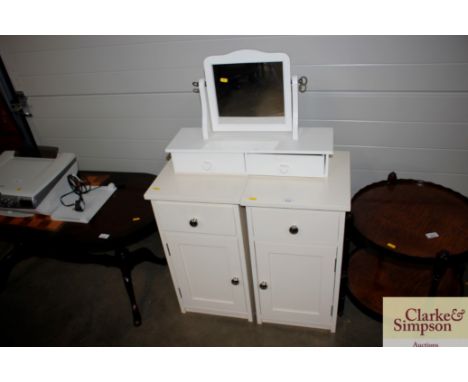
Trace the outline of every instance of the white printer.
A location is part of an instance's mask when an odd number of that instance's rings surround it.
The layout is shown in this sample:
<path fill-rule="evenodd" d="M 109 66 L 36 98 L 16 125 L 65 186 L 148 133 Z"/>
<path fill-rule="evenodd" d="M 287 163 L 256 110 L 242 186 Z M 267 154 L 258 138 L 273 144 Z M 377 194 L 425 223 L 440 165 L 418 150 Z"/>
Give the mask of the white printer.
<path fill-rule="evenodd" d="M 5 151 L 0 156 L 0 214 L 7 215 L 17 214 L 22 212 L 31 214 L 36 213 L 49 215 L 56 209 L 60 202 L 60 196 L 70 191 L 67 179 L 68 174 L 76 174 L 78 170 L 77 160 L 75 155 L 71 153 L 59 153 L 56 158 L 43 158 L 21 157 L 15 156 L 14 151 Z"/>

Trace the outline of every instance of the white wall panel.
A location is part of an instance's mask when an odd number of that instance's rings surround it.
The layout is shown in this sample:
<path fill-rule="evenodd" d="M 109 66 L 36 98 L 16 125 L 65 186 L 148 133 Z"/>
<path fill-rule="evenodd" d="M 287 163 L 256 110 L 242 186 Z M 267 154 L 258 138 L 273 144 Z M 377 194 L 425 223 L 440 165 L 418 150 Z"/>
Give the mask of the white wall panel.
<path fill-rule="evenodd" d="M 322 93 L 306 92 L 299 97 L 299 112 L 302 119 L 327 120 L 384 121 L 409 122 L 468 122 L 468 93 L 378 93 L 340 92 Z M 200 116 L 200 103 L 198 97 L 191 93 L 167 93 L 163 94 L 134 94 L 75 96 L 31 97 L 34 116 L 38 118 L 65 118 L 146 117 L 180 117 L 184 118 Z"/>
<path fill-rule="evenodd" d="M 8 50 L 13 53 L 18 52 L 50 51 L 53 50 L 67 50 L 81 48 L 87 48 L 105 46 L 117 46 L 133 44 L 162 43 L 168 43 L 186 41 L 210 40 L 222 38 L 224 39 L 235 38 L 240 38 L 236 36 L 224 36 L 176 35 L 172 36 L 166 35 L 135 36 L 121 35 L 102 36 L 102 35 L 91 36 L 75 35 L 65 37 L 61 36 L 53 36 L 0 36 L 0 42 L 8 46 Z"/>
<path fill-rule="evenodd" d="M 189 92 L 193 90 L 192 82 L 203 77 L 201 65 L 199 68 L 192 67 L 186 68 L 165 68 L 153 70 L 101 72 L 57 75 L 40 75 L 20 77 L 19 79 L 24 89 L 30 96 L 97 94 L 154 93 Z"/>
<path fill-rule="evenodd" d="M 78 139 L 44 139 L 44 144 L 50 146 L 55 146 L 60 147 L 62 151 L 75 153 L 81 157 L 91 157 L 96 156 L 96 152 L 101 158 L 114 159 L 122 159 L 153 160 L 164 161 L 166 156 L 164 150 L 169 142 L 158 140 L 119 140 L 111 138 L 105 139 Z"/>
<path fill-rule="evenodd" d="M 293 65 L 292 72 L 299 75 L 304 75 L 308 77 L 309 83 L 308 87 L 310 91 L 425 91 L 433 92 L 468 91 L 468 64 L 429 64 L 425 65 L 307 65 L 300 66 Z M 96 94 L 191 92 L 192 88 L 192 82 L 203 77 L 201 63 L 199 65 L 180 68 L 163 68 L 152 70 L 135 70 L 64 74 L 19 76 L 18 80 L 22 87 L 30 96 Z"/>
<path fill-rule="evenodd" d="M 403 93 L 396 92 L 388 93 L 366 92 L 340 92 L 320 93 L 308 92 L 299 97 L 299 107 L 301 118 L 305 119 L 328 120 L 386 121 L 409 122 L 468 122 L 468 93 Z"/>
<path fill-rule="evenodd" d="M 300 125 L 308 127 L 329 126 L 334 128 L 337 148 L 351 151 L 353 190 L 386 177 L 389 171 L 395 170 L 402 177 L 412 177 L 434 181 L 468 194 L 468 36 L 0 36 L 0 51 L 15 85 L 29 95 L 33 115 L 31 123 L 36 140 L 43 144 L 54 144 L 78 154 L 81 168 L 108 170 L 159 172 L 164 163 L 164 147 L 180 128 L 200 125 L 200 101 L 191 91 L 191 82 L 201 76 L 202 61 L 206 56 L 226 53 L 233 50 L 250 48 L 268 51 L 281 51 L 290 55 L 294 73 L 309 77 L 309 92 L 300 95 Z"/>
<path fill-rule="evenodd" d="M 431 148 L 465 150 L 468 146 L 468 123 L 427 123 L 352 121 L 330 121 L 300 120 L 300 125 L 306 127 L 334 127 L 334 140 L 336 145 L 371 146 L 381 146 L 411 148 Z M 134 117 L 126 118 L 121 117 L 117 118 L 34 118 L 34 127 L 40 138 L 107 138 L 112 137 L 118 139 L 155 139 L 170 140 L 181 127 L 195 127 L 200 125 L 200 118 L 140 118 Z"/>
<path fill-rule="evenodd" d="M 462 63 L 460 64 L 393 64 L 371 65 L 367 64 L 347 65 L 312 65 L 293 66 L 293 73 L 307 76 L 309 80 L 308 89 L 314 91 L 322 90 L 327 91 L 425 91 L 433 92 L 440 91 L 468 91 L 468 64 Z"/>
<path fill-rule="evenodd" d="M 35 129 L 41 139 L 56 138 L 72 138 L 105 139 L 109 138 L 120 139 L 129 139 L 171 140 L 181 127 L 195 127 L 200 125 L 200 119 L 190 118 L 166 118 L 120 117 L 117 118 L 34 118 L 34 123 Z"/>
<path fill-rule="evenodd" d="M 399 147 L 406 148 L 428 148 L 445 149 L 466 150 L 468 147 L 468 123 L 432 122 L 420 122 L 371 121 L 303 120 L 299 123 L 305 127 L 332 127 L 334 130 L 334 141 L 336 145 L 373 146 Z"/>
<path fill-rule="evenodd" d="M 267 51 L 283 51 L 290 55 L 292 61 L 296 65 L 327 64 L 415 64 L 442 63 L 468 63 L 467 40 L 465 36 L 284 36 L 228 37 L 219 36 L 208 39 L 161 38 L 156 42 L 150 41 L 134 43 L 127 39 L 122 40 L 123 44 L 117 44 L 115 37 L 109 37 L 109 44 L 105 43 L 105 38 L 101 36 L 99 46 L 75 47 L 70 39 L 70 49 L 56 49 L 57 42 L 49 49 L 45 46 L 36 52 L 29 49 L 24 39 L 6 36 L 1 38 L 0 43 L 7 45 L 11 54 L 17 58 L 18 72 L 24 75 L 78 73 L 89 72 L 198 66 L 206 56 L 225 53 L 237 49 L 259 49 Z M 64 37 L 65 44 L 69 37 Z"/>
<path fill-rule="evenodd" d="M 399 172 L 439 172 L 437 173 L 447 172 L 459 174 L 468 174 L 468 150 L 443 150 L 423 149 L 403 148 L 371 147 L 338 145 L 334 148 L 350 152 L 352 168 L 358 169 L 377 170 L 387 170 Z"/>
<path fill-rule="evenodd" d="M 148 160 L 142 160 L 114 158 L 86 157 L 81 156 L 79 159 L 79 169 L 82 170 L 107 171 L 136 172 L 144 172 L 154 174 L 158 174 L 162 169 L 166 161 Z"/>
<path fill-rule="evenodd" d="M 137 118 L 160 118 L 188 118 L 192 117 L 196 118 L 201 117 L 200 102 L 196 95 L 189 93 L 169 93 L 167 94 L 142 94 L 130 95 L 126 94 L 112 95 L 74 96 L 40 97 L 31 97 L 31 110 L 35 118 Z"/>

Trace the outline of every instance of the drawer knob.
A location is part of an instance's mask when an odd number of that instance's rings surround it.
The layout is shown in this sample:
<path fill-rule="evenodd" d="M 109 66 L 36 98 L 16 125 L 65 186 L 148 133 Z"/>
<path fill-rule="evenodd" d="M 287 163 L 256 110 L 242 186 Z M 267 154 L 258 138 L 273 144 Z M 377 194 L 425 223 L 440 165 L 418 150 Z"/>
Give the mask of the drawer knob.
<path fill-rule="evenodd" d="M 232 285 L 238 285 L 239 283 L 239 278 L 237 277 L 233 277 L 231 281 Z"/>
<path fill-rule="evenodd" d="M 296 225 L 292 225 L 289 229 L 289 232 L 294 235 L 298 233 L 299 231 L 298 227 Z"/>
<path fill-rule="evenodd" d="M 287 174 L 289 171 L 289 165 L 285 164 L 280 164 L 279 169 L 280 173 L 283 174 Z"/>
<path fill-rule="evenodd" d="M 203 170 L 207 171 L 211 170 L 213 166 L 212 163 L 213 162 L 208 161 L 204 161 L 202 165 Z"/>
<path fill-rule="evenodd" d="M 197 227 L 198 225 L 198 220 L 196 218 L 192 218 L 189 222 L 190 226 L 193 227 Z"/>
<path fill-rule="evenodd" d="M 268 284 L 264 281 L 259 284 L 260 289 L 265 290 L 268 288 Z"/>

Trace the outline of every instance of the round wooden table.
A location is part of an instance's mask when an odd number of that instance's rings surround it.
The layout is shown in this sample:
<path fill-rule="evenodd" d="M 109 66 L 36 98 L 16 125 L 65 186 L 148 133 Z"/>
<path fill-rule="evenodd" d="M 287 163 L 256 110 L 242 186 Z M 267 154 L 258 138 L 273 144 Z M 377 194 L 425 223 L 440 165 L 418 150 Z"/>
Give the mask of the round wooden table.
<path fill-rule="evenodd" d="M 352 240 L 358 246 L 349 259 L 348 274 L 348 290 L 352 298 L 368 311 L 377 315 L 382 315 L 382 297 L 393 296 L 458 296 L 463 294 L 463 263 L 468 253 L 468 199 L 460 194 L 436 184 L 417 180 L 397 179 L 395 173 L 390 173 L 388 180 L 372 184 L 359 191 L 352 199 Z"/>
<path fill-rule="evenodd" d="M 65 261 L 113 266 L 120 268 L 123 280 L 131 305 L 134 325 L 139 326 L 142 320 L 135 296 L 131 272 L 134 267 L 142 262 L 147 261 L 161 265 L 167 265 L 165 258 L 159 258 L 146 248 L 140 248 L 130 251 L 128 247 L 156 232 L 156 224 L 150 202 L 143 200 L 143 194 L 155 179 L 154 175 L 141 173 L 108 172 L 86 171 L 78 174 L 94 186 L 106 185 L 113 181 L 117 189 L 88 224 L 54 221 L 49 216 L 37 215 L 24 218 L 0 217 L 0 238 L 14 244 L 14 250 L 0 260 L 0 290 L 6 285 L 10 273 L 16 264 L 30 257 L 49 257 Z M 106 234 L 104 240 L 100 234 Z"/>

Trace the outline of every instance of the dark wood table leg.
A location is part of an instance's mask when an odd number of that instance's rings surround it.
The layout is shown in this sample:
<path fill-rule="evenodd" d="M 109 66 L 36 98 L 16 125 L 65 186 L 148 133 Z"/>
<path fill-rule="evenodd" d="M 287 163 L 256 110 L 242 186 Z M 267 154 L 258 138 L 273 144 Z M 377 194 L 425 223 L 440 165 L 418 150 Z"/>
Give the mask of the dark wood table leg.
<path fill-rule="evenodd" d="M 432 280 L 429 292 L 430 297 L 436 296 L 437 292 L 440 282 L 446 271 L 448 267 L 449 259 L 450 257 L 448 252 L 442 251 L 436 255 L 436 258 L 434 263 Z"/>
<path fill-rule="evenodd" d="M 131 272 L 133 267 L 130 258 L 130 252 L 126 248 L 115 250 L 115 254 L 118 261 L 118 264 L 122 273 L 124 283 L 131 305 L 134 326 L 140 326 L 142 321 L 140 312 L 135 297 L 132 279 Z"/>
<path fill-rule="evenodd" d="M 465 262 L 460 260 L 458 260 L 455 267 L 457 276 L 459 281 L 460 286 L 461 296 L 464 296 L 465 284 L 464 276 L 465 270 Z"/>
<path fill-rule="evenodd" d="M 6 286 L 11 272 L 16 265 L 23 260 L 28 257 L 21 244 L 14 244 L 10 251 L 0 260 L 0 291 L 4 290 Z"/>
<path fill-rule="evenodd" d="M 125 248 L 121 248 L 114 251 L 114 256 L 77 250 L 73 251 L 67 251 L 67 255 L 64 257 L 62 248 L 48 249 L 47 251 L 37 252 L 31 247 L 21 243 L 17 243 L 13 247 L 0 261 L 0 292 L 6 287 L 11 272 L 18 263 L 27 258 L 36 256 L 53 258 L 59 260 L 68 262 L 88 264 L 95 264 L 107 266 L 117 266 L 121 271 L 124 283 L 131 304 L 134 326 L 140 326 L 142 322 L 141 315 L 136 301 L 131 273 L 134 267 L 139 264 L 146 261 L 156 264 L 166 266 L 167 262 L 165 258 L 157 257 L 148 248 L 141 248 L 131 252 Z"/>

